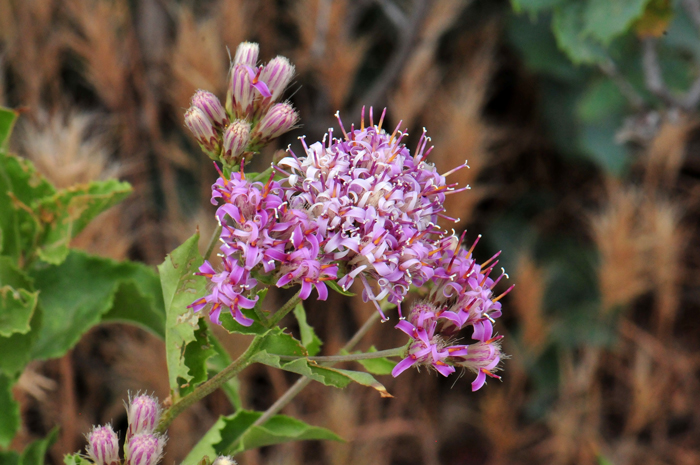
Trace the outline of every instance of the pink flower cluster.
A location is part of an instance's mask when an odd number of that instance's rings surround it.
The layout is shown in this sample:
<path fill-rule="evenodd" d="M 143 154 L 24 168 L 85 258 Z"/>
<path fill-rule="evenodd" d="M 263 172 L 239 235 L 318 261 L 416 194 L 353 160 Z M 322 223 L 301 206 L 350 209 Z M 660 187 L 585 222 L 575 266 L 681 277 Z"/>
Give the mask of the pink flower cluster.
<path fill-rule="evenodd" d="M 498 297 L 494 297 L 492 289 L 504 277 L 504 272 L 495 280 L 489 277 L 497 263 L 495 259 L 498 254 L 479 266 L 472 256 L 473 247 L 468 251 L 458 246 L 455 250 L 447 250 L 441 256 L 433 280 L 433 286 L 427 301 L 415 305 L 406 320 L 399 322 L 396 327 L 404 332 L 412 339 L 406 356 L 394 369 L 392 373 L 395 377 L 410 367 L 430 366 L 444 376 L 454 373 L 456 367 L 464 367 L 478 374 L 472 385 L 472 391 L 480 390 L 487 376 L 499 378 L 494 372 L 503 356 L 500 347 L 501 336 L 493 336 L 493 321 L 501 315 L 500 299 L 511 290 L 512 286 Z M 466 327 L 472 327 L 472 338 L 479 342 L 469 345 L 450 345 Z"/>

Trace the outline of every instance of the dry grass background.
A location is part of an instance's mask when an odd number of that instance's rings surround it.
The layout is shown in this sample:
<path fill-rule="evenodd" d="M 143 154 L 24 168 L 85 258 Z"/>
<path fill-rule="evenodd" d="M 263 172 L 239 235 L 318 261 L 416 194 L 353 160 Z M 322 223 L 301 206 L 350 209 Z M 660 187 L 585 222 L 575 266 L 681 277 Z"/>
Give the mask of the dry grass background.
<path fill-rule="evenodd" d="M 594 345 L 558 350 L 558 365 L 545 373 L 532 368 L 559 329 L 544 309 L 549 273 L 527 248 L 518 251 L 511 274 L 518 285 L 504 303 L 507 362 L 504 380 L 472 395 L 468 383 L 409 371 L 398 380 L 382 378 L 396 399 L 386 400 L 356 385 L 339 392 L 313 383 L 284 412 L 330 428 L 349 440 L 345 443 L 296 443 L 247 452 L 237 458 L 241 464 L 597 464 L 601 455 L 614 464 L 700 464 L 700 327 L 696 313 L 700 302 L 700 242 L 696 231 L 700 208 L 700 129 L 694 114 L 665 119 L 654 139 L 641 147 L 630 180 L 605 179 L 597 173 L 577 174 L 575 183 L 547 143 L 532 106 L 535 82 L 507 48 L 499 15 L 477 24 L 464 20 L 471 1 L 424 2 L 407 12 L 388 1 L 306 0 L 300 2 L 221 0 L 170 2 L 155 0 L 0 0 L 0 103 L 25 108 L 13 145 L 59 187 L 114 175 L 133 183 L 136 193 L 123 205 L 105 213 L 73 245 L 107 257 L 138 259 L 154 265 L 198 227 L 206 238 L 213 228 L 213 210 L 207 199 L 215 172 L 183 129 L 182 114 L 194 89 L 205 88 L 224 96 L 229 50 L 243 40 L 259 41 L 264 59 L 282 53 L 296 62 L 297 75 L 292 98 L 306 126 L 264 153 L 258 167 L 303 131 L 315 140 L 331 125 L 334 110 L 343 110 L 346 122 L 356 121 L 359 106 L 388 104 L 390 121 L 401 119 L 416 134 L 426 125 L 436 147 L 433 159 L 442 172 L 468 159 L 471 169 L 459 171 L 453 179 L 474 189 L 449 198 L 448 210 L 472 231 L 483 232 L 509 201 L 529 189 L 551 188 L 560 201 L 532 226 L 545 230 L 562 226 L 598 252 L 597 275 L 600 292 L 600 319 L 616 313 L 615 343 L 606 347 Z M 64 359 L 32 364 L 21 378 L 16 394 L 21 400 L 24 422 L 15 449 L 60 424 L 61 438 L 51 451 L 52 463 L 62 463 L 62 454 L 84 447 L 83 435 L 92 424 L 110 421 L 121 429 L 126 421 L 122 403 L 127 391 L 145 390 L 167 397 L 167 378 L 162 343 L 139 330 L 112 324 L 92 330 Z M 328 353 L 336 351 L 373 310 L 359 299 L 344 300 L 333 294 L 327 303 L 310 303 L 310 320 L 323 337 Z M 232 411 L 224 396 L 217 393 L 185 413 L 172 425 L 164 463 L 178 463 L 219 415 Z M 294 382 L 294 376 L 255 366 L 241 375 L 245 405 L 263 410 Z M 550 408 L 536 416 L 530 412 L 538 376 L 557 376 Z M 374 329 L 366 339 L 384 348 L 401 342 L 402 336 L 382 326 Z M 231 353 L 241 352 L 245 339 L 224 336 Z M 515 96 L 508 105 L 492 104 L 505 96 Z M 282 295 L 273 295 L 270 306 L 282 301 Z"/>

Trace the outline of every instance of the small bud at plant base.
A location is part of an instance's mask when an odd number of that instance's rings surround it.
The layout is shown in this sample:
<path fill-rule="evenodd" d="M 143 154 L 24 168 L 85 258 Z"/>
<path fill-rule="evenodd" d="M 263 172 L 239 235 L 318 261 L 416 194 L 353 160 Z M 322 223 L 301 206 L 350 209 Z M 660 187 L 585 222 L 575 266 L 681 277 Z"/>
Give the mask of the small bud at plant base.
<path fill-rule="evenodd" d="M 239 155 L 243 153 L 250 139 L 250 132 L 251 126 L 247 121 L 241 120 L 236 120 L 225 129 L 223 140 L 223 158 L 225 162 L 231 165 L 236 165 Z"/>
<path fill-rule="evenodd" d="M 185 114 L 185 123 L 188 128 L 202 147 L 208 152 L 217 153 L 220 148 L 218 135 L 214 127 L 212 122 L 206 114 L 200 109 L 196 107 L 190 107 Z"/>
<path fill-rule="evenodd" d="M 115 465 L 120 464 L 118 440 L 117 434 L 113 431 L 110 425 L 94 427 L 92 432 L 87 435 L 88 443 L 87 452 L 93 462 L 97 465 Z"/>
<path fill-rule="evenodd" d="M 231 457 L 227 456 L 220 456 L 216 458 L 216 460 L 211 464 L 214 465 L 236 465 L 236 463 Z"/>
<path fill-rule="evenodd" d="M 134 435 L 125 446 L 125 451 L 126 465 L 156 465 L 161 458 L 165 441 L 164 437 L 152 434 L 142 433 Z"/>
<path fill-rule="evenodd" d="M 271 94 L 271 99 L 274 101 L 279 98 L 293 77 L 295 69 L 288 59 L 282 56 L 277 57 L 272 59 L 263 69 L 260 75 L 260 80 L 266 83 Z"/>
<path fill-rule="evenodd" d="M 191 105 L 198 108 L 204 112 L 215 125 L 221 128 L 229 122 L 224 108 L 218 98 L 213 94 L 207 91 L 201 90 L 197 90 L 191 100 Z"/>
<path fill-rule="evenodd" d="M 232 66 L 230 79 L 226 102 L 226 109 L 228 113 L 238 118 L 244 118 L 253 112 L 253 103 L 255 98 L 255 94 L 250 75 L 246 66 L 240 64 Z"/>
<path fill-rule="evenodd" d="M 259 45 L 256 43 L 246 42 L 242 42 L 237 48 L 234 59 L 233 63 L 246 65 L 251 67 L 255 67 L 257 62 L 259 51 Z"/>
<path fill-rule="evenodd" d="M 148 395 L 139 395 L 130 400 L 127 410 L 128 419 L 127 442 L 133 436 L 140 433 L 152 433 L 157 425 L 160 418 L 160 407 L 157 399 Z"/>
<path fill-rule="evenodd" d="M 273 106 L 257 125 L 251 138 L 258 144 L 264 145 L 273 139 L 289 131 L 297 122 L 299 118 L 298 114 L 290 104 L 285 103 L 281 103 Z"/>

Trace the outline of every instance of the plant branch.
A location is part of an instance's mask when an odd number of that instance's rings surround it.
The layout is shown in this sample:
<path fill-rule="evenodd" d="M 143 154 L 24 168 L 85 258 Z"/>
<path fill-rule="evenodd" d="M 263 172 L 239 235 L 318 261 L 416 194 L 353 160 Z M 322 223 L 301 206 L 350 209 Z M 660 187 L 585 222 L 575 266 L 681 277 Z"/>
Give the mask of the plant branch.
<path fill-rule="evenodd" d="M 278 324 L 289 312 L 295 308 L 297 304 L 301 302 L 300 294 L 301 290 L 299 290 L 294 296 L 287 301 L 269 320 L 269 326 L 267 327 L 272 327 Z"/>
<path fill-rule="evenodd" d="M 254 422 L 252 426 L 260 426 L 280 411 L 304 389 L 307 385 L 311 383 L 312 379 L 304 376 L 302 376 L 275 402 Z M 372 314 L 359 330 L 355 334 L 345 345 L 341 351 L 349 351 L 353 349 L 361 339 L 369 330 L 372 326 L 380 317 L 379 312 L 373 312 Z M 327 364 L 332 366 L 332 363 Z"/>
<path fill-rule="evenodd" d="M 398 356 L 402 355 L 405 351 L 407 347 L 403 346 L 401 347 L 373 352 L 353 354 L 329 356 L 296 356 L 276 355 L 282 360 L 291 360 L 304 359 L 316 362 L 331 362 L 335 363 L 340 362 L 364 360 Z"/>
<path fill-rule="evenodd" d="M 218 224 L 211 237 L 205 253 L 204 255 L 204 259 L 207 260 L 209 259 L 212 253 L 221 234 L 222 230 L 222 225 Z"/>
<path fill-rule="evenodd" d="M 239 373 L 250 364 L 250 359 L 257 351 L 263 339 L 260 337 L 255 337 L 245 352 L 229 365 L 210 379 L 197 387 L 189 394 L 176 401 L 171 407 L 164 412 L 156 429 L 155 432 L 160 433 L 164 433 L 172 421 L 181 413 L 190 406 L 213 392 Z"/>

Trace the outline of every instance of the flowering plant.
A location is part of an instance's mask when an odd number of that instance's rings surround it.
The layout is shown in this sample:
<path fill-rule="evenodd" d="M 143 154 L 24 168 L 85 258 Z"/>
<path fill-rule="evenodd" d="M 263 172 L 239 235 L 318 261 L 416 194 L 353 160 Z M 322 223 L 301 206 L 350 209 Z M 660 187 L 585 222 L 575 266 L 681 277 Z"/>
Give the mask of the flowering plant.
<path fill-rule="evenodd" d="M 259 174 L 246 171 L 245 166 L 265 145 L 294 127 L 300 119 L 292 104 L 279 101 L 294 75 L 294 67 L 284 56 L 258 66 L 258 44 L 244 43 L 238 47 L 230 71 L 228 92 L 224 104 L 211 92 L 197 90 L 185 115 L 185 124 L 219 173 L 211 194 L 218 226 L 203 257 L 198 252 L 198 232 L 172 252 L 159 268 L 159 279 L 145 269 L 104 262 L 69 251 L 63 241 L 51 248 L 55 225 L 47 224 L 36 234 L 45 242 L 17 250 L 19 278 L 27 268 L 39 286 L 53 284 L 45 275 L 47 266 L 31 267 L 34 259 L 71 269 L 89 262 L 132 283 L 124 289 L 137 289 L 130 302 L 140 302 L 142 307 L 106 309 L 104 315 L 145 325 L 164 337 L 171 395 L 162 406 L 152 395 L 133 396 L 127 407 L 129 422 L 121 459 L 116 432 L 109 425 L 96 427 L 88 435 L 87 456 L 67 455 L 66 464 L 90 462 L 100 465 L 155 465 L 161 459 L 168 426 L 182 411 L 220 387 L 225 390 L 237 412 L 218 421 L 186 458 L 184 464 L 231 464 L 230 456 L 251 448 L 293 440 L 339 438 L 332 432 L 277 413 L 312 380 L 342 388 L 353 382 L 374 388 L 383 397 L 392 397 L 373 374 L 399 376 L 411 367 L 431 369 L 446 377 L 459 369 L 473 372 L 472 390 L 480 390 L 488 377 L 495 378 L 503 356 L 493 325 L 501 313 L 501 299 L 510 289 L 497 296 L 493 289 L 505 275 L 494 277 L 498 254 L 479 264 L 473 255 L 478 238 L 468 250 L 463 244 L 465 236 L 447 232 L 438 222 L 457 221 L 445 212 L 444 198 L 469 189 L 447 182 L 447 176 L 467 166 L 466 162 L 441 175 L 428 160 L 430 139 L 424 130 L 413 153 L 404 143 L 408 135 L 399 124 L 390 132 L 384 129 L 386 110 L 376 119 L 372 108 L 347 130 L 337 113 L 338 131 L 329 130 L 322 140 L 309 144 L 301 137 L 302 153 L 289 148 L 286 156 Z M 326 300 L 332 291 L 348 296 L 353 288 L 377 309 L 338 355 L 318 355 L 322 343 L 306 320 L 304 302 L 310 299 Z M 254 362 L 302 375 L 298 382 L 264 413 L 243 409 L 233 378 Z M 349 353 L 377 320 L 392 321 L 409 338 L 404 346 L 371 352 Z M 209 324 L 254 337 L 243 354 L 232 361 L 209 329 Z M 297 289 L 291 298 L 275 312 L 265 307 L 265 296 L 271 287 Z M 34 311 L 38 292 L 14 286 L 11 304 Z M 129 186 L 111 185 L 85 187 L 98 203 L 101 188 L 115 197 Z M 300 341 L 279 325 L 292 310 L 300 326 Z M 40 197 L 24 200 L 37 218 L 45 206 Z M 367 372 L 336 368 L 335 363 L 361 361 Z M 5 172 L 19 179 L 10 156 L 5 155 Z M 220 266 L 210 258 L 218 240 Z M 52 351 L 46 348 L 50 357 L 70 347 L 70 342 Z M 153 287 L 162 293 L 162 301 L 152 295 Z M 382 360 L 381 368 L 367 362 L 372 359 Z M 222 438 L 223 429 L 238 431 Z M 98 204 L 105 209 L 111 201 Z"/>

